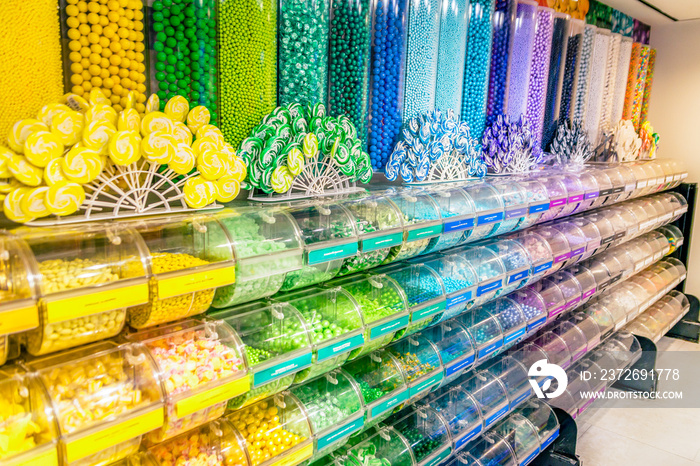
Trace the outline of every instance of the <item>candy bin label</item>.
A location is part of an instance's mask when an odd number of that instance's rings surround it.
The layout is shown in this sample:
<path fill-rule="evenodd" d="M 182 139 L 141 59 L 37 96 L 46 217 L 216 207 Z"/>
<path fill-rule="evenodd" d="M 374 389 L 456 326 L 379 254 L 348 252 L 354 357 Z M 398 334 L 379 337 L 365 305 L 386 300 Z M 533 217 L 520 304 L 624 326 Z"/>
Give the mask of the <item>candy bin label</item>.
<path fill-rule="evenodd" d="M 309 352 L 286 361 L 281 362 L 254 374 L 253 387 L 256 388 L 275 379 L 282 377 L 291 373 L 297 372 L 311 365 L 312 361 L 312 354 Z"/>
<path fill-rule="evenodd" d="M 599 198 L 599 192 L 590 192 L 584 194 L 584 200 L 588 200 L 597 198 L 598 196 Z"/>
<path fill-rule="evenodd" d="M 446 307 L 449 309 L 456 306 L 469 301 L 472 299 L 472 292 L 473 291 L 469 290 L 458 294 L 454 296 L 448 297 L 446 301 Z"/>
<path fill-rule="evenodd" d="M 409 397 L 412 398 L 417 395 L 439 384 L 443 380 L 444 376 L 444 373 L 441 369 L 440 372 L 424 380 L 419 382 L 414 386 L 409 388 Z"/>
<path fill-rule="evenodd" d="M 425 307 L 425 308 L 417 310 L 412 312 L 411 322 L 417 322 L 424 319 L 432 316 L 446 309 L 446 301 L 443 300 L 439 302 Z"/>
<path fill-rule="evenodd" d="M 509 408 L 508 404 L 506 402 L 506 405 L 498 410 L 498 411 L 491 416 L 485 420 L 485 425 L 488 427 L 492 425 L 498 420 L 502 417 L 508 412 Z"/>
<path fill-rule="evenodd" d="M 314 265 L 327 262 L 338 259 L 342 259 L 356 255 L 358 251 L 358 246 L 356 242 L 332 246 L 331 247 L 313 250 L 308 252 L 308 265 Z"/>
<path fill-rule="evenodd" d="M 524 393 L 520 395 L 512 402 L 511 401 L 511 406 L 514 408 L 524 401 L 532 394 L 532 390 L 528 388 Z"/>
<path fill-rule="evenodd" d="M 492 353 L 498 349 L 503 346 L 503 342 L 502 338 L 499 338 L 498 340 L 479 350 L 478 352 L 478 356 L 479 360 L 480 360 L 488 356 Z"/>
<path fill-rule="evenodd" d="M 250 389 L 250 382 L 249 377 L 245 376 L 240 378 L 202 392 L 181 400 L 176 403 L 176 411 L 178 419 L 184 417 L 204 409 L 213 405 L 233 398 L 249 391 Z"/>
<path fill-rule="evenodd" d="M 506 335 L 505 340 L 505 344 L 509 344 L 516 341 L 524 335 L 526 331 L 525 327 L 522 328 L 510 334 Z"/>
<path fill-rule="evenodd" d="M 445 459 L 451 455 L 452 451 L 451 447 L 449 447 L 438 453 L 430 460 L 423 465 L 426 466 L 435 466 L 439 464 Z"/>
<path fill-rule="evenodd" d="M 527 269 L 520 272 L 513 274 L 508 277 L 507 282 L 509 284 L 522 280 L 528 277 L 529 273 L 529 269 L 528 271 Z"/>
<path fill-rule="evenodd" d="M 585 195 L 582 194 L 578 195 L 572 196 L 568 198 L 568 203 L 573 203 L 582 201 L 584 196 Z"/>
<path fill-rule="evenodd" d="M 553 317 L 561 313 L 566 309 L 566 305 L 563 305 L 552 310 L 549 314 L 550 317 Z"/>
<path fill-rule="evenodd" d="M 596 291 L 596 289 L 595 287 L 585 292 L 582 297 L 584 299 L 588 298 L 594 295 Z"/>
<path fill-rule="evenodd" d="M 554 258 L 554 264 L 556 264 L 562 262 L 567 259 L 570 258 L 571 253 L 569 252 L 566 253 L 561 255 Z"/>
<path fill-rule="evenodd" d="M 144 283 L 124 287 L 109 289 L 87 294 L 62 298 L 46 302 L 47 318 L 48 323 L 61 322 L 99 313 L 147 303 L 149 294 L 148 285 Z"/>
<path fill-rule="evenodd" d="M 617 186 L 612 189 L 612 194 L 618 194 L 624 191 L 625 190 L 625 186 Z"/>
<path fill-rule="evenodd" d="M 405 390 L 395 395 L 387 400 L 380 403 L 370 408 L 369 413 L 369 420 L 382 414 L 388 410 L 393 408 L 402 404 L 409 398 L 409 394 L 408 390 Z"/>
<path fill-rule="evenodd" d="M 445 377 L 449 377 L 459 372 L 463 371 L 468 367 L 472 365 L 474 361 L 474 355 L 470 355 L 470 356 L 449 366 L 445 370 Z"/>
<path fill-rule="evenodd" d="M 317 451 L 322 450 L 333 443 L 358 431 L 361 430 L 364 425 L 364 417 L 361 416 L 348 422 L 330 433 L 319 438 L 317 442 Z"/>
<path fill-rule="evenodd" d="M 613 192 L 614 191 L 610 188 L 602 190 L 599 191 L 599 196 L 608 196 L 612 194 Z"/>
<path fill-rule="evenodd" d="M 317 353 L 317 361 L 320 362 L 325 360 L 350 351 L 356 348 L 361 347 L 364 343 L 364 335 L 359 334 L 333 343 L 324 347 L 318 348 Z"/>
<path fill-rule="evenodd" d="M 162 426 L 164 422 L 164 413 L 162 409 L 157 409 L 130 419 L 116 423 L 107 428 L 98 431 L 88 435 L 71 440 L 66 441 L 66 454 L 68 463 L 72 463 L 126 441 L 137 437 Z"/>
<path fill-rule="evenodd" d="M 576 256 L 581 255 L 585 252 L 586 248 L 584 247 L 573 250 L 571 253 L 571 257 L 575 257 Z"/>
<path fill-rule="evenodd" d="M 557 428 L 542 444 L 540 448 L 543 450 L 545 449 L 558 437 L 559 433 L 559 428 Z"/>
<path fill-rule="evenodd" d="M 522 217 L 526 215 L 527 213 L 527 208 L 522 207 L 524 208 L 520 208 L 506 211 L 505 219 L 509 219 L 517 217 Z"/>
<path fill-rule="evenodd" d="M 464 446 L 467 443 L 476 437 L 482 430 L 482 426 L 478 425 L 473 429 L 463 436 L 458 439 L 455 443 L 455 449 L 458 450 Z"/>
<path fill-rule="evenodd" d="M 525 460 L 520 463 L 522 465 L 520 466 L 525 466 L 527 465 L 534 460 L 534 459 L 540 452 L 540 450 L 538 449 L 534 451 L 529 455 L 529 456 L 525 458 Z"/>
<path fill-rule="evenodd" d="M 380 324 L 370 329 L 370 340 L 374 340 L 380 338 L 389 333 L 407 327 L 409 322 L 409 317 L 410 316 L 406 315 Z"/>
<path fill-rule="evenodd" d="M 403 239 L 403 232 L 400 232 L 392 234 L 386 235 L 371 238 L 363 239 L 362 242 L 362 251 L 367 252 L 390 247 L 396 246 L 402 243 Z"/>
<path fill-rule="evenodd" d="M 528 325 L 528 330 L 526 331 L 530 332 L 542 325 L 546 322 L 547 318 L 547 316 L 545 315 L 536 321 Z"/>
<path fill-rule="evenodd" d="M 39 323 L 37 307 L 34 305 L 2 312 L 0 312 L 0 335 L 5 335 L 20 332 L 38 327 Z"/>
<path fill-rule="evenodd" d="M 270 466 L 293 466 L 299 464 L 313 455 L 313 444 L 308 444 L 298 450 L 288 454 L 282 458 L 270 464 Z"/>
<path fill-rule="evenodd" d="M 407 239 L 408 242 L 419 240 L 439 235 L 442 231 L 442 224 L 427 227 L 414 229 L 408 232 Z"/>
<path fill-rule="evenodd" d="M 30 458 L 19 461 L 12 461 L 10 460 L 8 464 L 11 466 L 58 466 L 58 455 L 56 445 L 52 445 L 50 450 L 45 451 L 41 452 Z"/>
<path fill-rule="evenodd" d="M 165 278 L 158 279 L 158 298 L 164 299 L 228 285 L 235 283 L 235 266 L 228 266 L 211 269 Z"/>
<path fill-rule="evenodd" d="M 547 262 L 533 267 L 533 275 L 536 275 L 545 271 L 549 269 L 553 266 L 553 262 Z"/>
<path fill-rule="evenodd" d="M 468 218 L 449 222 L 444 224 L 443 231 L 445 233 L 463 230 L 472 229 L 474 228 L 475 220 L 474 218 Z"/>
<path fill-rule="evenodd" d="M 477 217 L 477 225 L 481 225 L 488 224 L 500 221 L 502 221 L 504 217 L 504 212 L 498 212 L 482 215 Z"/>
<path fill-rule="evenodd" d="M 558 199 L 555 199 L 550 201 L 550 207 L 557 207 L 562 206 L 566 204 L 567 198 L 562 198 Z"/>
<path fill-rule="evenodd" d="M 500 289 L 502 287 L 503 283 L 502 279 L 498 279 L 491 282 L 481 285 L 477 289 L 477 297 L 481 296 L 486 293 Z"/>
<path fill-rule="evenodd" d="M 530 214 L 540 213 L 549 210 L 550 204 L 548 203 L 542 203 L 544 204 L 532 205 L 529 207 L 528 212 Z"/>

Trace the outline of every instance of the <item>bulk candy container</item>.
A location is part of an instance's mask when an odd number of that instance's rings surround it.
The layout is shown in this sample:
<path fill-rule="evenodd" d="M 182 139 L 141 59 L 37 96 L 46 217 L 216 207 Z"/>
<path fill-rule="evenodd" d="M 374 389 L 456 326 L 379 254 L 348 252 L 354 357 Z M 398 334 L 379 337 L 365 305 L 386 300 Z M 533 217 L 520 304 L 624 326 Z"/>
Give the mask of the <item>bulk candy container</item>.
<path fill-rule="evenodd" d="M 454 188 L 450 189 L 437 189 L 430 195 L 439 206 L 443 224 L 442 235 L 435 241 L 431 241 L 430 246 L 425 252 L 439 251 L 453 247 L 464 243 L 468 241 L 475 225 L 475 207 L 470 197 L 460 188 Z"/>
<path fill-rule="evenodd" d="M 530 400 L 515 412 L 526 418 L 537 429 L 540 443 L 540 450 L 543 451 L 556 439 L 559 434 L 559 423 L 556 415 L 552 409 L 545 403 L 539 400 Z"/>
<path fill-rule="evenodd" d="M 601 234 L 596 224 L 592 221 L 585 217 L 573 217 L 565 220 L 576 226 L 582 232 L 585 239 L 585 251 L 579 260 L 585 260 L 598 252 L 596 251 L 600 248 L 601 242 Z"/>
<path fill-rule="evenodd" d="M 156 364 L 162 389 L 166 396 L 166 421 L 159 430 L 151 432 L 148 437 L 149 442 L 157 443 L 222 416 L 228 400 L 240 395 L 245 396 L 251 387 L 247 367 L 252 365 L 249 357 L 244 359 L 243 355 L 247 352 L 229 326 L 220 321 L 208 321 L 190 320 L 184 322 L 138 332 L 126 336 L 129 340 L 143 344 Z"/>
<path fill-rule="evenodd" d="M 475 305 L 479 305 L 496 297 L 500 296 L 503 292 L 504 281 L 506 276 L 506 268 L 503 262 L 496 253 L 482 246 L 478 246 L 465 249 L 459 252 L 472 266 L 476 272 L 478 281 Z"/>
<path fill-rule="evenodd" d="M 552 332 L 561 337 L 567 345 L 573 363 L 579 359 L 586 353 L 588 349 L 587 345 L 588 341 L 585 335 L 579 327 L 570 321 L 558 322 L 553 328 Z"/>
<path fill-rule="evenodd" d="M 630 37 L 622 37 L 620 44 L 618 60 L 616 64 L 616 71 L 611 113 L 611 122 L 614 126 L 623 118 L 623 110 L 625 99 L 625 95 L 632 51 L 633 41 Z"/>
<path fill-rule="evenodd" d="M 532 58 L 537 17 L 537 3 L 533 0 L 517 0 L 516 17 L 511 38 L 507 83 L 507 98 L 506 113 L 511 121 L 518 121 L 525 118 L 527 110 L 527 102 L 529 86 L 529 80 Z"/>
<path fill-rule="evenodd" d="M 392 427 L 383 427 L 380 431 L 369 438 L 353 447 L 349 450 L 345 464 L 370 464 L 374 463 L 389 464 L 399 466 L 412 466 L 415 464 L 408 440 L 400 434 Z"/>
<path fill-rule="evenodd" d="M 422 334 L 438 348 L 441 360 L 444 367 L 445 374 L 445 378 L 442 385 L 444 386 L 450 383 L 473 365 L 475 358 L 474 344 L 465 328 L 456 321 L 453 320 L 439 324 L 426 330 Z"/>
<path fill-rule="evenodd" d="M 581 41 L 580 56 L 575 73 L 573 99 L 572 97 L 571 121 L 576 121 L 585 122 L 587 101 L 590 79 L 590 73 L 593 44 L 595 38 L 597 27 L 587 23 L 584 27 Z"/>
<path fill-rule="evenodd" d="M 499 235 L 513 231 L 519 228 L 521 223 L 523 222 L 528 212 L 528 205 L 527 194 L 524 187 L 516 182 L 494 181 L 492 185 L 499 193 L 505 207 L 504 220 L 492 235 Z"/>
<path fill-rule="evenodd" d="M 228 236 L 224 233 L 221 225 L 212 217 L 199 216 L 156 218 L 129 223 L 135 228 L 145 244 L 146 260 L 150 289 L 148 303 L 128 308 L 127 324 L 139 329 L 202 313 L 208 309 L 212 303 L 216 289 L 221 286 L 232 285 L 235 281 L 235 266 L 233 249 Z"/>
<path fill-rule="evenodd" d="M 404 227 L 404 240 L 402 244 L 393 247 L 384 263 L 389 263 L 414 257 L 422 253 L 429 248 L 431 242 L 437 242 L 442 231 L 442 224 L 439 206 L 429 195 L 416 191 L 407 190 L 399 194 L 387 196 L 400 212 Z"/>
<path fill-rule="evenodd" d="M 571 21 L 571 17 L 567 14 L 556 12 L 553 17 L 552 34 L 548 67 L 545 104 L 544 105 L 543 135 L 541 145 L 542 150 L 548 149 L 556 134 L 559 118 L 559 108 L 561 100 L 566 61 L 568 42 L 570 35 Z"/>
<path fill-rule="evenodd" d="M 540 453 L 540 442 L 536 428 L 525 418 L 517 414 L 510 416 L 502 421 L 493 429 L 493 433 L 505 440 L 511 448 L 520 464 L 526 464 L 534 459 Z"/>
<path fill-rule="evenodd" d="M 289 391 L 300 403 L 311 427 L 314 439 L 314 458 L 318 458 L 344 444 L 352 435 L 363 428 L 365 415 L 359 387 L 350 376 L 340 370 L 336 370 L 291 388 Z"/>
<path fill-rule="evenodd" d="M 485 464 L 503 466 L 517 464 L 517 460 L 511 448 L 504 439 L 499 438 L 493 434 L 487 434 L 484 438 L 477 441 L 474 445 L 470 445 L 469 449 L 464 453 L 459 455 L 455 463 L 448 466 L 477 465 L 481 465 Z"/>
<path fill-rule="evenodd" d="M 599 196 L 600 190 L 596 177 L 589 172 L 581 171 L 583 172 L 577 172 L 576 174 L 583 188 L 583 200 L 573 212 L 574 213 L 579 213 L 591 209 L 596 200 Z"/>
<path fill-rule="evenodd" d="M 216 308 L 223 308 L 272 295 L 279 291 L 283 284 L 287 273 L 297 271 L 302 267 L 303 253 L 299 234 L 291 217 L 279 209 L 252 209 L 240 210 L 227 209 L 216 216 L 232 244 L 236 262 L 236 283 L 218 288 L 215 293 L 212 306 Z"/>
<path fill-rule="evenodd" d="M 492 185 L 485 183 L 476 183 L 474 184 L 469 184 L 463 188 L 468 197 L 471 198 L 472 202 L 475 207 L 475 226 L 469 239 L 471 241 L 476 241 L 494 235 L 499 228 L 500 224 L 505 219 L 505 204 L 499 192 Z"/>
<path fill-rule="evenodd" d="M 631 120 L 637 130 L 640 125 L 641 109 L 643 101 L 644 88 L 648 71 L 650 52 L 649 46 L 638 43 L 634 43 L 632 48 L 628 78 L 623 111 L 623 119 Z"/>
<path fill-rule="evenodd" d="M 600 234 L 600 246 L 596 249 L 595 254 L 597 254 L 609 248 L 615 239 L 615 230 L 611 222 L 605 217 L 595 213 L 586 214 L 585 218 L 594 223 Z"/>
<path fill-rule="evenodd" d="M 330 26 L 330 0 L 314 0 L 310 1 L 292 0 L 283 0 L 279 3 L 278 32 L 278 105 L 286 105 L 296 102 L 306 105 L 328 104 L 328 53 Z"/>
<path fill-rule="evenodd" d="M 288 393 L 284 393 L 267 399 L 228 414 L 226 418 L 234 425 L 240 436 L 245 438 L 245 445 L 251 466 L 266 464 L 283 464 L 288 461 L 294 464 L 310 458 L 313 453 L 312 431 L 306 414 L 295 397 Z"/>
<path fill-rule="evenodd" d="M 337 0 L 331 2 L 329 45 L 329 111 L 332 116 L 347 115 L 356 128 L 358 136 L 366 147 L 367 137 L 370 51 L 372 42 L 371 15 L 371 0 Z"/>
<path fill-rule="evenodd" d="M 552 331 L 548 331 L 535 339 L 535 344 L 541 348 L 547 355 L 547 359 L 550 364 L 556 364 L 564 369 L 568 368 L 572 362 L 572 355 L 565 340 Z"/>
<path fill-rule="evenodd" d="M 155 40 L 149 42 L 150 78 L 150 90 L 158 95 L 160 102 L 160 111 L 164 111 L 166 102 L 176 96 L 183 96 L 191 108 L 200 105 L 207 107 L 211 115 L 211 124 L 218 124 L 219 106 L 219 68 L 217 34 L 219 28 L 215 0 L 206 0 L 199 2 L 174 3 L 160 0 L 147 1 L 151 9 L 149 29 L 151 35 Z"/>
<path fill-rule="evenodd" d="M 508 76 L 508 65 L 511 40 L 516 24 L 517 0 L 498 0 L 495 5 L 492 23 L 493 27 L 491 57 L 487 106 L 487 125 L 491 125 L 499 115 L 506 115 L 506 88 Z"/>
<path fill-rule="evenodd" d="M 403 335 L 409 335 L 417 332 L 445 318 L 446 300 L 446 293 L 443 286 L 443 279 L 435 270 L 430 267 L 418 264 L 397 264 L 381 268 L 373 272 L 383 273 L 396 282 L 406 295 L 410 316 L 410 322 Z"/>
<path fill-rule="evenodd" d="M 364 424 L 366 428 L 383 420 L 391 414 L 393 410 L 401 407 L 408 398 L 409 392 L 402 370 L 397 360 L 385 351 L 381 350 L 354 360 L 343 366 L 342 370 L 352 377 L 355 383 L 359 386 L 363 404 L 366 408 Z"/>
<path fill-rule="evenodd" d="M 526 115 L 526 120 L 530 126 L 533 145 L 533 154 L 537 156 L 541 153 L 541 148 L 549 68 L 550 55 L 551 49 L 554 17 L 555 11 L 549 8 L 538 7 L 532 59 L 530 70 Z"/>
<path fill-rule="evenodd" d="M 471 0 L 469 7 L 469 25 L 467 33 L 467 47 L 464 74 L 463 95 L 461 113 L 461 120 L 466 122 L 469 126 L 471 136 L 481 141 L 485 128 L 486 118 L 486 108 L 489 79 L 492 31 L 493 26 L 492 19 L 495 0 Z"/>
<path fill-rule="evenodd" d="M 5 367 L 0 373 L 0 393 L 2 397 L 3 421 L 3 432 L 13 432 L 13 439 L 6 442 L 0 448 L 0 460 L 5 464 L 11 465 L 28 464 L 38 464 L 50 466 L 58 465 L 59 457 L 57 445 L 59 439 L 54 411 L 51 406 L 52 402 L 41 383 L 40 378 L 35 375 L 28 375 L 18 368 L 12 367 Z"/>
<path fill-rule="evenodd" d="M 554 219 L 559 216 L 563 211 L 565 209 L 568 198 L 566 187 L 561 179 L 557 177 L 547 176 L 542 175 L 536 179 L 544 185 L 547 191 L 549 200 L 549 210 L 543 213 L 539 220 L 540 222 Z"/>
<path fill-rule="evenodd" d="M 569 258 L 564 263 L 563 268 L 574 264 L 580 260 L 586 251 L 587 243 L 587 239 L 584 232 L 578 227 L 567 219 L 562 219 L 563 221 L 553 224 L 552 228 L 564 234 L 569 244 L 571 250 Z"/>
<path fill-rule="evenodd" d="M 552 227 L 541 227 L 537 229 L 538 236 L 539 235 L 546 240 L 552 253 L 552 268 L 546 271 L 548 275 L 553 273 L 562 268 L 566 261 L 570 258 L 572 249 L 566 236 L 562 233 Z"/>
<path fill-rule="evenodd" d="M 480 312 L 486 312 L 495 317 L 499 324 L 503 333 L 503 338 L 504 342 L 502 351 L 520 341 L 525 335 L 527 328 L 527 319 L 519 305 L 514 301 L 506 297 L 484 304 L 481 308 Z"/>
<path fill-rule="evenodd" d="M 512 356 L 505 356 L 487 367 L 487 370 L 501 381 L 506 388 L 510 401 L 509 411 L 511 411 L 529 398 L 532 393 L 530 384 L 528 378 L 528 369 L 522 363 Z"/>
<path fill-rule="evenodd" d="M 337 204 L 312 204 L 307 206 L 295 207 L 286 211 L 291 216 L 300 235 L 304 252 L 304 264 L 300 270 L 288 272 L 285 277 L 281 290 L 287 291 L 327 281 L 335 277 L 339 272 L 344 260 L 358 254 L 358 240 L 353 219 L 346 209 Z"/>
<path fill-rule="evenodd" d="M 341 276 L 375 267 L 381 264 L 388 256 L 392 247 L 401 245 L 403 241 L 403 225 L 398 211 L 390 201 L 381 197 L 370 197 L 341 203 L 342 207 L 347 210 L 349 215 L 353 220 L 359 241 L 359 252 L 356 256 L 345 258 L 338 274 Z"/>
<path fill-rule="evenodd" d="M 607 202 L 608 198 L 612 193 L 612 183 L 606 172 L 599 170 L 588 170 L 587 173 L 593 177 L 594 177 L 598 186 L 597 196 L 592 195 L 593 201 L 590 207 L 591 209 L 599 207 Z"/>
<path fill-rule="evenodd" d="M 398 139 L 402 123 L 403 97 L 403 73 L 406 56 L 406 18 L 409 6 L 409 0 L 392 0 L 372 3 L 372 42 L 370 68 L 369 123 L 368 150 L 374 170 L 382 170 L 389 158 Z"/>
<path fill-rule="evenodd" d="M 553 282 L 551 280 L 547 281 L 542 280 L 542 281 L 536 283 L 532 286 L 544 300 L 547 308 L 548 316 L 548 321 L 565 310 L 566 300 L 560 288 Z"/>
<path fill-rule="evenodd" d="M 529 256 L 526 249 L 517 241 L 500 239 L 484 246 L 497 254 L 504 264 L 506 268 L 506 275 L 504 284 L 503 295 L 507 294 L 525 285 L 529 281 L 531 265 Z"/>
<path fill-rule="evenodd" d="M 47 416 L 56 415 L 55 421 L 60 435 L 59 454 L 61 464 L 106 464 L 120 460 L 137 451 L 143 435 L 160 428 L 164 423 L 163 394 L 159 385 L 161 377 L 143 345 L 118 345 L 112 342 L 103 342 L 56 355 L 34 360 L 27 364 L 29 370 L 35 372 L 49 399 L 45 406 Z M 37 412 L 40 430 L 45 436 L 41 443 L 50 443 L 53 427 L 41 420 L 41 415 Z M 37 405 L 32 407 L 34 413 L 45 401 L 30 391 L 30 397 L 36 397 Z M 43 459 L 49 462 L 50 455 Z"/>
<path fill-rule="evenodd" d="M 444 389 L 431 395 L 421 403 L 429 406 L 439 414 L 447 423 L 453 443 L 455 451 L 462 449 L 464 446 L 474 439 L 482 432 L 483 426 L 482 418 L 476 400 L 466 391 L 460 387 L 447 387 Z"/>
<path fill-rule="evenodd" d="M 528 209 L 527 214 L 523 219 L 519 226 L 520 229 L 528 228 L 539 222 L 541 217 L 549 210 L 550 204 L 549 194 L 545 186 L 537 180 L 519 180 L 519 184 L 525 189 L 527 196 Z"/>
<path fill-rule="evenodd" d="M 300 291 L 277 295 L 273 301 L 289 304 L 298 311 L 311 338 L 313 357 L 312 366 L 307 370 L 297 373 L 294 381 L 298 383 L 307 378 L 311 378 L 329 371 L 341 365 L 351 356 L 351 352 L 359 353 L 364 343 L 364 326 L 359 307 L 350 295 L 339 287 L 325 289 L 313 287 Z"/>
<path fill-rule="evenodd" d="M 546 322 L 548 315 L 546 302 L 542 296 L 531 288 L 527 287 L 513 293 L 509 298 L 515 301 L 519 306 L 527 320 L 527 328 L 526 333 L 529 334 Z"/>
<path fill-rule="evenodd" d="M 570 273 L 578 283 L 581 290 L 581 304 L 583 304 L 589 300 L 596 293 L 597 289 L 596 290 L 597 284 L 595 278 L 589 269 L 580 265 L 576 265 L 569 268 L 562 273 Z"/>
<path fill-rule="evenodd" d="M 520 244 L 525 250 L 528 255 L 530 267 L 529 278 L 528 283 L 533 283 L 541 278 L 551 270 L 553 263 L 553 252 L 548 240 L 533 231 L 527 231 L 511 238 Z"/>
<path fill-rule="evenodd" d="M 404 73 L 403 123 L 407 122 L 414 118 L 434 109 L 435 105 L 436 87 L 441 29 L 441 0 L 409 0 L 409 7 L 407 21 L 407 49 Z"/>
<path fill-rule="evenodd" d="M 566 270 L 562 270 L 545 279 L 544 281 L 555 283 L 561 291 L 564 297 L 565 305 L 565 311 L 573 309 L 579 306 L 581 301 L 583 292 L 580 285 L 573 274 Z"/>
<path fill-rule="evenodd" d="M 475 345 L 477 362 L 485 359 L 489 357 L 503 346 L 504 335 L 499 323 L 495 317 L 479 308 L 478 308 L 454 318 L 466 328 Z"/>
<path fill-rule="evenodd" d="M 252 303 L 235 308 L 218 311 L 209 314 L 209 318 L 218 322 L 222 321 L 235 332 L 248 370 L 245 389 L 241 389 L 227 397 L 230 409 L 237 409 L 243 406 L 247 406 L 266 397 L 282 391 L 291 385 L 297 373 L 311 366 L 313 359 L 311 337 L 303 319 L 295 308 L 285 303 L 272 303 L 263 301 Z"/>
<path fill-rule="evenodd" d="M 467 259 L 458 254 L 433 258 L 427 257 L 423 264 L 435 272 L 441 279 L 445 292 L 445 311 L 441 320 L 445 320 L 460 314 L 466 309 L 472 308 L 476 299 L 478 281 L 479 283 L 477 272 Z"/>
<path fill-rule="evenodd" d="M 461 379 L 461 386 L 474 397 L 478 404 L 481 411 L 484 422 L 484 430 L 489 428 L 508 413 L 509 399 L 507 389 L 500 380 L 488 371 L 482 370 Z"/>
<path fill-rule="evenodd" d="M 409 389 L 409 399 L 414 401 L 437 389 L 444 378 L 444 372 L 438 349 L 428 339 L 421 335 L 414 335 L 394 343 L 387 347 L 386 351 L 395 358 L 402 370 Z"/>
<path fill-rule="evenodd" d="M 573 323 L 584 336 L 586 339 L 586 351 L 591 351 L 601 342 L 601 331 L 596 321 L 591 317 L 581 312 L 578 312 L 569 318 L 569 322 Z"/>
<path fill-rule="evenodd" d="M 254 3 L 242 3 L 236 0 L 222 0 L 218 4 L 219 26 L 218 37 L 221 90 L 220 101 L 221 113 L 220 126 L 226 140 L 230 144 L 237 147 L 255 126 L 259 124 L 265 115 L 273 111 L 277 105 L 277 80 L 278 62 L 277 57 L 278 3 L 271 0 L 264 0 Z M 280 28 L 285 29 L 284 18 L 282 18 Z"/>
<path fill-rule="evenodd" d="M 128 306 L 146 303 L 149 298 L 147 275 L 142 258 L 143 250 L 139 235 L 132 229 L 119 227 L 99 228 L 90 225 L 58 229 L 38 228 L 24 228 L 15 230 L 18 240 L 11 239 L 16 250 L 10 258 L 20 268 L 23 262 L 27 269 L 17 268 L 9 273 L 10 286 L 18 285 L 18 294 L 28 299 L 35 293 L 38 299 L 39 320 L 32 311 L 31 300 L 23 303 L 30 309 L 22 314 L 21 322 L 13 322 L 10 314 L 6 324 L 8 328 L 36 328 L 21 337 L 30 355 L 41 355 L 112 337 L 118 334 L 124 326 Z M 13 303 L 1 305 L 13 308 Z"/>
<path fill-rule="evenodd" d="M 585 191 L 582 184 L 578 178 L 577 174 L 564 172 L 561 176 L 561 179 L 567 191 L 567 202 L 565 207 L 558 215 L 558 217 L 564 217 L 570 215 L 579 208 L 580 205 L 583 201 Z"/>
<path fill-rule="evenodd" d="M 407 440 L 417 465 L 436 464 L 450 456 L 452 449 L 452 442 L 446 421 L 433 409 L 426 407 L 410 407 L 394 416 L 394 418 L 387 421 L 400 434 Z"/>

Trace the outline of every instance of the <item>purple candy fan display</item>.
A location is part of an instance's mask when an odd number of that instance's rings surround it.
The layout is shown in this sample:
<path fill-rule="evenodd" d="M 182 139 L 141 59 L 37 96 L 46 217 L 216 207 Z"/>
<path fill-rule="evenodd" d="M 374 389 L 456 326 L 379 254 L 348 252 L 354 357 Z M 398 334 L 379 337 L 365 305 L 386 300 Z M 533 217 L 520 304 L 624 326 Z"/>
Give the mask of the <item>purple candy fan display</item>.
<path fill-rule="evenodd" d="M 490 173 L 498 174 L 511 173 L 527 173 L 542 161 L 542 152 L 538 155 L 534 155 L 532 137 L 529 125 L 522 121 L 508 123 L 506 117 L 500 115 L 496 120 L 486 131 L 482 140 L 484 160 Z"/>
<path fill-rule="evenodd" d="M 480 153 L 478 141 L 470 136 L 469 126 L 464 122 L 458 122 L 453 111 L 443 112 L 436 110 L 410 120 L 401 133 L 401 139 L 396 145 L 385 168 L 385 175 L 389 181 L 395 181 L 400 175 L 404 182 L 416 182 L 465 179 L 469 177 L 483 177 L 486 173 L 486 166 Z"/>
<path fill-rule="evenodd" d="M 531 128 L 533 143 L 533 151 L 537 154 L 541 153 L 541 144 L 543 129 L 544 115 L 549 66 L 549 62 L 553 29 L 554 9 L 539 7 L 537 14 L 537 22 L 530 74 L 526 118 Z"/>

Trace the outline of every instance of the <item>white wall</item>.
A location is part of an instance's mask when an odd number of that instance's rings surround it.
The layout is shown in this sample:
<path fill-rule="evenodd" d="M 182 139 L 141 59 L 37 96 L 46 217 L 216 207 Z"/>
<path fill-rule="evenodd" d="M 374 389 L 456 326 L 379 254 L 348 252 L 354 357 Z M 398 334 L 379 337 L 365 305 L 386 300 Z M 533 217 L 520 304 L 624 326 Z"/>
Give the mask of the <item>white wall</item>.
<path fill-rule="evenodd" d="M 655 72 L 648 119 L 660 136 L 659 157 L 675 158 L 684 161 L 689 172 L 688 181 L 700 183 L 700 20 L 671 23 L 667 25 L 652 27 L 651 34 L 651 46 L 657 49 Z M 700 212 L 696 212 L 691 249 L 688 267 L 689 271 L 686 292 L 700 296 Z"/>

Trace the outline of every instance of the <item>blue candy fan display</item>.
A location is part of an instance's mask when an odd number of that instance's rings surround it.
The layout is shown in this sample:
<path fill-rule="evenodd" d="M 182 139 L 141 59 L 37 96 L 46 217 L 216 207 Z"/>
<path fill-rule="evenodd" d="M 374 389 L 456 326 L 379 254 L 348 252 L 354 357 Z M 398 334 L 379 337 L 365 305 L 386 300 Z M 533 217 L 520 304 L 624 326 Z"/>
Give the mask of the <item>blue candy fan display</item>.
<path fill-rule="evenodd" d="M 487 128 L 482 141 L 484 159 L 490 173 L 497 174 L 506 174 L 525 173 L 530 171 L 543 162 L 543 154 L 535 155 L 533 151 L 533 141 L 530 126 L 523 120 L 508 122 L 508 118 L 500 114 L 492 125 Z"/>
<path fill-rule="evenodd" d="M 471 138 L 469 127 L 466 123 L 457 121 L 454 112 L 450 110 L 446 112 L 435 110 L 411 119 L 402 131 L 400 140 L 396 145 L 385 167 L 385 173 L 388 180 L 394 182 L 400 175 L 404 182 L 445 181 L 463 180 L 472 177 L 483 177 L 486 173 L 486 166 L 480 154 L 478 139 Z"/>
<path fill-rule="evenodd" d="M 586 132 L 578 120 L 571 123 L 567 121 L 560 124 L 557 130 L 557 134 L 550 147 L 550 153 L 555 157 L 556 161 L 559 165 L 566 165 L 583 166 L 593 155 L 593 150 L 589 142 Z"/>

